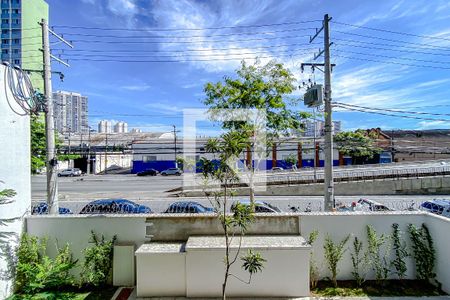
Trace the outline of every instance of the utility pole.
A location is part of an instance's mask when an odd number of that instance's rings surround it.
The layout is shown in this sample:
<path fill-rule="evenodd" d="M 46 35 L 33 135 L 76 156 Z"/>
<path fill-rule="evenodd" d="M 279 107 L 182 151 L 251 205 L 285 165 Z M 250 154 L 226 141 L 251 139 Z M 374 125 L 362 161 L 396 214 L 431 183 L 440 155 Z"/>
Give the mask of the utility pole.
<path fill-rule="evenodd" d="M 52 88 L 51 83 L 51 72 L 50 55 L 49 38 L 48 25 L 46 20 L 42 19 L 41 27 L 42 27 L 43 54 L 44 80 L 44 94 L 46 102 L 45 118 L 46 136 L 46 152 L 47 198 L 48 209 L 50 214 L 59 214 L 58 196 L 58 192 L 56 168 L 57 164 L 55 149 L 55 140 L 53 110 Z"/>
<path fill-rule="evenodd" d="M 314 36 L 310 37 L 310 43 L 324 30 L 324 50 L 319 50 L 318 54 L 314 55 L 314 61 L 323 54 L 324 56 L 324 63 L 302 63 L 301 68 L 303 71 L 304 66 L 310 66 L 318 69 L 324 73 L 324 95 L 325 117 L 325 126 L 324 130 L 325 136 L 325 178 L 324 189 L 325 211 L 331 211 L 335 208 L 334 193 L 333 166 L 333 154 L 332 117 L 331 94 L 331 73 L 333 65 L 330 61 L 330 49 L 331 43 L 330 42 L 329 21 L 332 19 L 325 13 L 322 28 L 316 30 Z M 319 66 L 323 66 L 324 70 L 320 70 Z"/>
<path fill-rule="evenodd" d="M 92 127 L 88 126 L 88 153 L 87 168 L 87 172 L 85 172 L 89 175 L 90 174 L 91 162 L 91 135 L 90 137 L 91 132 L 91 128 Z"/>
<path fill-rule="evenodd" d="M 39 24 L 42 29 L 42 43 L 43 61 L 44 93 L 46 105 L 45 114 L 46 136 L 46 158 L 47 180 L 47 200 L 48 210 L 50 214 L 59 214 L 57 177 L 56 170 L 57 163 L 55 145 L 54 118 L 51 78 L 51 58 L 68 67 L 70 66 L 67 63 L 50 53 L 49 37 L 49 33 L 54 36 L 62 42 L 73 49 L 73 45 L 57 34 L 48 28 L 48 24 L 46 19 L 42 19 Z"/>
<path fill-rule="evenodd" d="M 173 125 L 174 143 L 174 155 L 175 163 L 175 167 L 178 167 L 177 160 L 177 140 L 176 131 L 177 133 L 176 129 L 176 125 Z"/>
<path fill-rule="evenodd" d="M 332 118 L 331 95 L 331 74 L 330 51 L 329 22 L 331 20 L 327 14 L 325 14 L 323 23 L 324 31 L 324 70 L 325 82 L 324 91 L 325 113 L 325 211 L 330 211 L 335 208 L 334 193 L 333 166 L 333 149 Z"/>
<path fill-rule="evenodd" d="M 105 167 L 104 174 L 107 174 L 107 170 L 108 154 L 108 132 L 106 132 L 106 139 L 105 146 L 106 144 L 105 151 Z"/>

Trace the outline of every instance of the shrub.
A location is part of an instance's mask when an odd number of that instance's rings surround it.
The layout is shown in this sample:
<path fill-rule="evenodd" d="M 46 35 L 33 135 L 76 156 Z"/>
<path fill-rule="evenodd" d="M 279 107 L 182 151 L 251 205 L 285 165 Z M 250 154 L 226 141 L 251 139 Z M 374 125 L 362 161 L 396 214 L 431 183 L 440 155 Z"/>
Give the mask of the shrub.
<path fill-rule="evenodd" d="M 405 277 L 407 270 L 405 259 L 410 255 L 407 251 L 406 243 L 401 241 L 401 232 L 397 223 L 394 223 L 392 226 L 393 230 L 392 237 L 393 248 L 395 256 L 394 260 L 391 263 L 395 271 L 393 272 L 399 277 L 397 278 L 402 279 Z"/>
<path fill-rule="evenodd" d="M 390 271 L 390 263 L 389 259 L 390 249 L 390 237 L 382 234 L 378 237 L 375 230 L 372 226 L 368 225 L 367 228 L 368 242 L 368 246 L 366 254 L 369 260 L 369 263 L 374 271 L 376 280 L 379 282 L 387 279 Z"/>
<path fill-rule="evenodd" d="M 433 244 L 432 238 L 426 225 L 423 223 L 421 228 L 418 228 L 412 224 L 409 224 L 408 229 L 412 243 L 413 252 L 413 256 L 415 261 L 417 276 L 418 279 L 426 279 L 431 280 L 435 279 L 436 275 L 434 272 L 436 253 Z"/>
<path fill-rule="evenodd" d="M 311 288 L 315 288 L 319 279 L 319 269 L 316 261 L 314 257 L 314 253 L 315 252 L 311 251 L 310 256 L 310 284 Z M 319 232 L 316 229 L 309 234 L 307 242 L 308 242 L 312 247 L 318 237 Z"/>
<path fill-rule="evenodd" d="M 337 266 L 339 262 L 342 258 L 346 250 L 344 248 L 350 237 L 350 235 L 346 236 L 342 241 L 338 243 L 334 243 L 330 236 L 328 234 L 325 239 L 324 248 L 324 254 L 327 261 L 328 268 L 330 271 L 332 276 L 331 279 L 335 287 L 337 287 L 337 276 L 338 270 Z"/>
<path fill-rule="evenodd" d="M 56 289 L 62 286 L 72 285 L 75 279 L 68 273 L 76 266 L 77 262 L 73 258 L 68 245 L 62 248 L 57 247 L 58 255 L 53 259 L 49 258 L 45 253 L 47 243 L 47 239 L 39 239 L 36 237 L 30 237 L 25 232 L 22 236 L 17 253 L 17 262 L 15 284 L 15 288 L 17 292 L 33 293 L 44 290 Z"/>
<path fill-rule="evenodd" d="M 109 241 L 105 241 L 105 238 L 102 234 L 101 239 L 98 239 L 94 231 L 91 231 L 91 241 L 94 245 L 85 249 L 84 250 L 85 259 L 81 275 L 82 282 L 89 285 L 97 286 L 101 286 L 106 284 L 110 278 L 111 274 L 113 254 L 113 246 L 115 242 L 117 237 L 115 236 Z"/>
<path fill-rule="evenodd" d="M 354 237 L 353 244 L 353 251 L 351 254 L 351 258 L 353 270 L 351 273 L 358 287 L 360 287 L 365 280 L 365 278 L 367 271 L 368 261 L 367 252 L 365 255 L 363 252 L 363 243 L 356 237 Z"/>

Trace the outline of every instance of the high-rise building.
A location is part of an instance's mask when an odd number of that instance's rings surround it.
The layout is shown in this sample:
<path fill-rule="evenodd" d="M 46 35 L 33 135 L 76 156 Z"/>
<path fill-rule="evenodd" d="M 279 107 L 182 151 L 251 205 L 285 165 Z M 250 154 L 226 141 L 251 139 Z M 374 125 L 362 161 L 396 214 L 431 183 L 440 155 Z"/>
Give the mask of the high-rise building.
<path fill-rule="evenodd" d="M 78 93 L 63 91 L 58 91 L 53 93 L 55 123 L 56 130 L 61 134 L 74 133 L 89 133 L 88 120 L 88 98 Z"/>
<path fill-rule="evenodd" d="M 127 133 L 128 131 L 128 124 L 126 122 L 120 121 L 114 125 L 114 132 L 117 133 Z"/>
<path fill-rule="evenodd" d="M 19 65 L 25 70 L 34 70 L 30 73 L 33 86 L 43 93 L 43 81 L 42 77 L 43 65 L 43 56 L 40 50 L 42 47 L 42 30 L 39 24 L 43 18 L 48 20 L 49 14 L 49 8 L 47 3 L 43 0 L 1 0 L 1 60 L 6 61 L 13 65 Z"/>
<path fill-rule="evenodd" d="M 319 121 L 321 120 L 315 121 L 309 120 L 304 123 L 304 128 L 302 133 L 301 131 L 301 135 L 307 137 L 321 137 L 325 135 L 325 125 L 324 121 Z M 333 135 L 340 132 L 341 130 L 341 121 L 333 121 Z"/>
<path fill-rule="evenodd" d="M 112 133 L 112 125 L 110 121 L 106 120 L 101 120 L 98 124 L 98 133 Z"/>

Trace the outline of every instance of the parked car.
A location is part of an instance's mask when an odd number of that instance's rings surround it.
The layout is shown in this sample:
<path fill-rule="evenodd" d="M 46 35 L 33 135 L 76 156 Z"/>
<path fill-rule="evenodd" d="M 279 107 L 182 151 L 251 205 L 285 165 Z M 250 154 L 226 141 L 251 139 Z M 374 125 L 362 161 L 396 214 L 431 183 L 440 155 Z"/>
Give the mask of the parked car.
<path fill-rule="evenodd" d="M 78 168 L 67 168 L 69 169 L 65 169 L 58 173 L 58 177 L 66 176 L 70 177 L 75 176 L 81 176 L 82 174 L 81 170 Z"/>
<path fill-rule="evenodd" d="M 210 207 L 206 207 L 203 205 L 197 202 L 189 201 L 178 201 L 180 202 L 175 202 L 169 205 L 169 206 L 164 213 L 210 213 L 214 212 L 214 209 Z"/>
<path fill-rule="evenodd" d="M 33 205 L 31 210 L 33 215 L 37 215 L 48 214 L 49 212 L 47 203 L 43 202 L 40 202 L 40 203 Z M 72 214 L 72 212 L 70 209 L 63 207 L 59 207 L 59 214 Z"/>
<path fill-rule="evenodd" d="M 274 167 L 270 170 L 273 172 L 281 172 L 285 170 L 281 167 Z"/>
<path fill-rule="evenodd" d="M 102 199 L 93 201 L 84 206 L 80 212 L 80 214 L 137 214 L 152 213 L 151 209 L 147 206 L 138 204 L 126 199 Z"/>
<path fill-rule="evenodd" d="M 444 199 L 434 199 L 432 200 L 426 201 L 420 205 L 420 209 L 423 210 L 440 215 L 448 217 L 450 217 L 450 200 Z"/>
<path fill-rule="evenodd" d="M 377 202 L 376 201 L 364 198 L 360 198 L 357 203 L 352 203 L 352 210 L 357 211 L 391 211 L 394 210 L 390 208 L 381 203 Z"/>
<path fill-rule="evenodd" d="M 258 213 L 277 213 L 282 212 L 279 208 L 271 204 L 264 201 L 258 201 L 255 201 L 255 212 Z M 232 204 L 232 208 L 236 203 L 238 203 L 249 206 L 251 204 L 249 200 L 238 200 Z"/>
<path fill-rule="evenodd" d="M 167 169 L 161 172 L 161 175 L 165 176 L 169 175 L 173 175 L 180 176 L 182 174 L 182 170 L 178 168 L 170 168 L 168 169 Z"/>
<path fill-rule="evenodd" d="M 137 173 L 137 176 L 156 176 L 159 172 L 156 170 L 152 168 L 150 169 L 148 169 Z"/>

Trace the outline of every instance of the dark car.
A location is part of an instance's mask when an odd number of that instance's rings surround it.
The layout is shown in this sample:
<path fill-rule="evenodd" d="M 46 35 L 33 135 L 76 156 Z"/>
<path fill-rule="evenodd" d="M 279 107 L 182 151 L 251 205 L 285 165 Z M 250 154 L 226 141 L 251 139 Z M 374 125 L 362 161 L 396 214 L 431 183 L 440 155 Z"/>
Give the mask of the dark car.
<path fill-rule="evenodd" d="M 139 214 L 152 213 L 151 209 L 146 206 L 138 204 L 126 199 L 102 199 L 100 200 L 95 200 L 84 206 L 80 213 L 81 214 Z"/>
<path fill-rule="evenodd" d="M 150 169 L 148 169 L 137 173 L 137 176 L 156 176 L 159 172 L 156 170 L 152 168 Z"/>
<path fill-rule="evenodd" d="M 37 215 L 48 214 L 49 212 L 47 203 L 43 202 L 41 202 L 37 204 L 32 206 L 32 213 L 33 215 Z M 72 212 L 70 209 L 62 207 L 59 207 L 59 214 L 72 214 Z"/>
<path fill-rule="evenodd" d="M 171 204 L 170 205 L 165 212 L 166 213 L 210 213 L 214 212 L 214 208 L 206 207 L 201 204 L 197 202 L 189 201 L 181 201 L 179 202 L 175 202 Z"/>
<path fill-rule="evenodd" d="M 258 201 L 255 201 L 255 212 L 258 213 L 280 213 L 281 211 L 279 208 L 271 204 L 264 201 Z M 234 203 L 233 204 L 232 206 L 236 204 L 237 203 L 239 203 L 243 205 L 250 206 L 251 204 L 249 200 L 239 200 Z"/>

